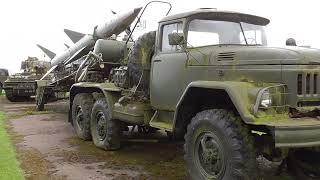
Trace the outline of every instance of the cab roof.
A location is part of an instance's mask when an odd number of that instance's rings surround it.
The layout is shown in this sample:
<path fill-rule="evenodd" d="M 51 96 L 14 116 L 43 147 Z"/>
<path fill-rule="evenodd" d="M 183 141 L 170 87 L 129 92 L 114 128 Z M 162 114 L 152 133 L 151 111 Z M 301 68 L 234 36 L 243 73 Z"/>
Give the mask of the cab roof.
<path fill-rule="evenodd" d="M 160 22 L 164 22 L 179 19 L 188 17 L 195 18 L 208 19 L 224 21 L 241 22 L 243 22 L 258 25 L 264 25 L 262 26 L 269 24 L 270 20 L 266 18 L 253 15 L 235 12 L 229 11 L 219 11 L 215 9 L 201 8 L 203 9 L 199 9 L 192 11 L 181 13 L 169 16 L 167 16 L 160 20 Z"/>

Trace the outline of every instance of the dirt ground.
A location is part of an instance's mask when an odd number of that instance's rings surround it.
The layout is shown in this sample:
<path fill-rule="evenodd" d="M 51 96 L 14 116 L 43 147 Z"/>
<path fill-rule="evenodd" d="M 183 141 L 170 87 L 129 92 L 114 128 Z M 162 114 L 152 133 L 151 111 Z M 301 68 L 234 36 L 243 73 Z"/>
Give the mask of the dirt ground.
<path fill-rule="evenodd" d="M 185 168 L 183 160 L 182 143 L 176 143 L 168 141 L 167 137 L 162 131 L 151 135 L 142 135 L 135 132 L 124 135 L 121 149 L 117 151 L 104 151 L 95 147 L 91 141 L 84 141 L 80 140 L 76 137 L 72 127 L 67 121 L 68 104 L 66 100 L 46 105 L 46 111 L 42 112 L 38 112 L 34 111 L 34 102 L 14 103 L 8 102 L 5 98 L 0 96 L 0 110 L 6 112 L 9 119 L 8 124 L 8 130 L 12 140 L 16 146 L 17 150 L 17 156 L 25 173 L 26 179 L 30 179 L 43 180 L 47 179 L 58 180 L 65 180 L 110 179 L 138 179 L 188 179 L 185 174 Z M 272 163 L 260 158 L 259 166 L 263 173 L 260 179 L 292 179 L 284 173 L 280 176 L 273 176 L 277 168 L 278 164 Z"/>

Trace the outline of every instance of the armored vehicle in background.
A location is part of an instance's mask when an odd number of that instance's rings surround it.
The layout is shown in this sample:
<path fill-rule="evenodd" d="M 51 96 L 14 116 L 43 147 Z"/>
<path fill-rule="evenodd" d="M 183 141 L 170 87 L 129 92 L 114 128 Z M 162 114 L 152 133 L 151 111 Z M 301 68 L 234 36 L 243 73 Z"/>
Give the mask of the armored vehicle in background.
<path fill-rule="evenodd" d="M 6 96 L 8 100 L 13 102 L 17 101 L 21 101 L 29 99 L 31 96 L 35 96 L 36 90 L 36 84 L 35 80 L 37 80 L 41 78 L 50 67 L 50 62 L 46 61 L 41 61 L 36 57 L 28 57 L 27 60 L 21 62 L 21 70 L 24 72 L 14 74 L 8 77 L 8 79 L 4 82 L 3 87 L 4 91 L 5 89 Z"/>
<path fill-rule="evenodd" d="M 9 75 L 8 70 L 6 69 L 0 69 L 0 94 L 2 94 L 3 85 L 5 80 L 7 80 L 7 79 Z"/>

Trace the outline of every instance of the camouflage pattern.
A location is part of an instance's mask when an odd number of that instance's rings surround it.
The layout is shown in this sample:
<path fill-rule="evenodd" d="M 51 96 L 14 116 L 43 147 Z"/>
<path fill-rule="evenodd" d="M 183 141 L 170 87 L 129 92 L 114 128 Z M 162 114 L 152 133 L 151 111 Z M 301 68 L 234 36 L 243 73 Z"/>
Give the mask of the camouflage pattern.
<path fill-rule="evenodd" d="M 18 98 L 22 100 L 24 98 L 28 98 L 35 95 L 35 80 L 36 80 L 42 77 L 45 72 L 47 71 L 50 66 L 50 62 L 46 61 L 41 61 L 37 59 L 39 58 L 33 57 L 28 57 L 27 60 L 21 62 L 21 68 L 22 72 L 11 75 L 4 83 L 4 89 L 8 98 L 13 100 L 16 98 Z"/>

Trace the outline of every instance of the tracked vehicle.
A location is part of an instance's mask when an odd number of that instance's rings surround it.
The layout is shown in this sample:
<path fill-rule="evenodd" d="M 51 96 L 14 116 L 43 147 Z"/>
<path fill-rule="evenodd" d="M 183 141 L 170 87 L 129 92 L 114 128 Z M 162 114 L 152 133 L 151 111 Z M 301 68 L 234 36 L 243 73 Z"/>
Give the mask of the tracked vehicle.
<path fill-rule="evenodd" d="M 46 61 L 41 61 L 36 57 L 28 57 L 27 60 L 21 62 L 21 70 L 24 72 L 14 74 L 10 76 L 9 77 L 3 84 L 3 88 L 5 91 L 7 99 L 12 102 L 28 100 L 31 96 L 35 96 L 36 90 L 36 84 L 35 80 L 41 78 L 50 67 L 50 62 Z"/>
<path fill-rule="evenodd" d="M 282 162 L 304 162 L 305 152 L 315 152 L 320 145 L 320 125 L 318 108 L 320 104 L 320 50 L 300 47 L 277 48 L 268 46 L 264 27 L 269 24 L 269 19 L 247 14 L 209 9 L 201 9 L 193 11 L 164 17 L 159 23 L 159 28 L 155 31 L 147 33 L 136 40 L 131 47 L 127 42 L 104 40 L 98 40 L 93 51 L 89 53 L 76 78 L 77 83 L 70 88 L 70 120 L 78 136 L 86 141 L 92 139 L 97 147 L 107 150 L 119 149 L 121 132 L 133 125 L 147 129 L 154 128 L 164 130 L 175 140 L 185 139 L 184 156 L 189 176 L 193 179 L 258 179 L 256 159 L 257 155 L 262 155 L 272 161 L 286 159 Z"/>

